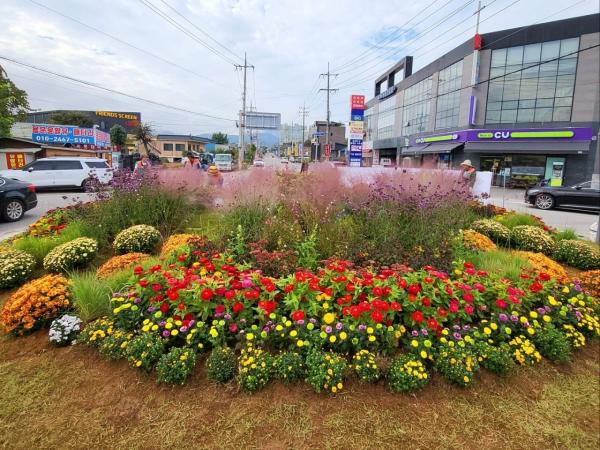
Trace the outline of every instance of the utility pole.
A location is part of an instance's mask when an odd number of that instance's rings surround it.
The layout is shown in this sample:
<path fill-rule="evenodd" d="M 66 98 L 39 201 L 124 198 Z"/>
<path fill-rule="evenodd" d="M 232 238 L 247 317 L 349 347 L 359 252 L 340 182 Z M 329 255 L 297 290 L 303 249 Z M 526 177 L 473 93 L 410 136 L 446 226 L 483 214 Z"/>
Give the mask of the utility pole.
<path fill-rule="evenodd" d="M 304 102 L 303 105 L 300 109 L 299 114 L 301 115 L 302 119 L 302 150 L 301 159 L 302 157 L 303 159 L 305 150 L 304 151 L 305 133 L 305 119 L 309 112 L 309 111 L 306 107 Z"/>
<path fill-rule="evenodd" d="M 246 51 L 244 54 L 244 65 L 235 65 L 236 69 L 243 69 L 243 81 L 242 104 L 242 110 L 240 114 L 240 146 L 238 160 L 238 169 L 241 170 L 244 157 L 245 143 L 246 119 L 246 97 L 247 75 L 247 69 L 251 67 L 254 71 L 254 65 L 248 65 L 247 62 Z"/>
<path fill-rule="evenodd" d="M 319 89 L 319 91 L 326 91 L 327 99 L 327 111 L 326 132 L 326 146 L 329 146 L 330 142 L 330 93 L 338 91 L 338 89 L 334 89 L 330 88 L 330 78 L 339 76 L 335 74 L 330 73 L 329 63 L 328 61 L 327 68 L 327 73 L 320 74 L 321 77 L 327 77 L 327 89 Z"/>

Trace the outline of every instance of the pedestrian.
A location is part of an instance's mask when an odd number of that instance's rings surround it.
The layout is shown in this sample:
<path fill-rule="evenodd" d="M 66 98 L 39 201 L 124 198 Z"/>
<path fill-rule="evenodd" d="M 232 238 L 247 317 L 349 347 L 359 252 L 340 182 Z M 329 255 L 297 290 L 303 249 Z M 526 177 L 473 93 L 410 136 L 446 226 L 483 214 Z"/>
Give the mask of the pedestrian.
<path fill-rule="evenodd" d="M 194 155 L 192 152 L 188 152 L 187 157 L 188 158 L 184 161 L 183 166 L 185 168 L 191 168 L 198 169 L 200 168 L 200 164 L 198 160 Z"/>
<path fill-rule="evenodd" d="M 137 177 L 141 177 L 144 173 L 150 166 L 151 165 L 147 155 L 142 155 L 140 160 L 137 161 L 134 167 L 133 176 Z"/>
<path fill-rule="evenodd" d="M 223 184 L 223 177 L 218 168 L 214 164 L 209 167 L 207 171 L 208 179 L 208 184 L 211 186 L 216 186 L 221 187 Z"/>
<path fill-rule="evenodd" d="M 461 180 L 469 189 L 470 192 L 475 184 L 476 176 L 476 170 L 473 166 L 470 160 L 467 159 L 460 164 L 461 171 L 460 176 L 461 176 Z"/>

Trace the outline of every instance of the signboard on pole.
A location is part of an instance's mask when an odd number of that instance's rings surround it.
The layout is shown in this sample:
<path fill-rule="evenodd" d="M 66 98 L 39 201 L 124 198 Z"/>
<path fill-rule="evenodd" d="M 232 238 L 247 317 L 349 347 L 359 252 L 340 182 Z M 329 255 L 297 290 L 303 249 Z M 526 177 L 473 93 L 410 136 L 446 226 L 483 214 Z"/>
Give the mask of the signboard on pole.
<path fill-rule="evenodd" d="M 365 108 L 365 96 L 363 95 L 352 95 L 351 98 L 351 109 L 360 109 L 364 110 Z"/>
<path fill-rule="evenodd" d="M 281 113 L 251 112 L 246 112 L 245 117 L 245 126 L 247 129 L 274 130 L 279 130 L 281 126 Z"/>
<path fill-rule="evenodd" d="M 325 144 L 324 147 L 324 154 L 328 159 L 331 154 L 331 144 Z"/>
<path fill-rule="evenodd" d="M 106 147 L 110 146 L 110 135 L 100 130 L 92 128 L 83 128 L 74 126 L 56 125 L 45 125 L 31 124 L 31 140 L 38 143 L 57 144 L 88 145 L 99 147 Z"/>
<path fill-rule="evenodd" d="M 360 167 L 362 162 L 364 127 L 364 121 L 365 99 L 365 95 L 352 95 L 350 101 L 350 118 L 349 129 L 348 152 L 348 159 L 350 167 Z"/>

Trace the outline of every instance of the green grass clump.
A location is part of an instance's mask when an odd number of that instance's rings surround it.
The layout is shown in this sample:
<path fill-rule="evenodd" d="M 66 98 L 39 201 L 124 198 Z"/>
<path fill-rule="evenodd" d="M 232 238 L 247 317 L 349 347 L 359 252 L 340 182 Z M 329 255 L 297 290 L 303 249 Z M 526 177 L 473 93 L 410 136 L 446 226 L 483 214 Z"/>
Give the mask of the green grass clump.
<path fill-rule="evenodd" d="M 497 216 L 493 219 L 510 229 L 511 229 L 517 226 L 521 226 L 526 225 L 530 226 L 543 227 L 543 223 L 531 215 L 522 213 L 511 212 L 507 214 Z"/>
<path fill-rule="evenodd" d="M 553 239 L 557 242 L 564 240 L 576 240 L 580 239 L 580 237 L 576 232 L 575 230 L 568 228 L 560 231 L 558 231 L 552 234 Z"/>
<path fill-rule="evenodd" d="M 85 322 L 110 314 L 110 300 L 113 293 L 118 291 L 124 287 L 131 276 L 132 272 L 129 268 L 118 272 L 104 279 L 98 279 L 93 271 L 83 272 L 74 272 L 70 274 L 72 298 L 73 303 L 78 313 L 78 316 Z"/>
<path fill-rule="evenodd" d="M 494 250 L 486 252 L 474 252 L 470 255 L 469 262 L 471 262 L 480 270 L 484 270 L 490 273 L 495 273 L 512 280 L 518 280 L 521 273 L 524 268 L 531 268 L 529 261 L 524 258 L 503 250 Z"/>
<path fill-rule="evenodd" d="M 17 240 L 13 243 L 13 247 L 30 254 L 34 256 L 38 264 L 41 264 L 48 253 L 56 247 L 65 243 L 81 237 L 94 237 L 86 234 L 82 222 L 75 221 L 66 226 L 59 235 L 55 236 L 40 237 L 30 236 L 25 236 Z"/>

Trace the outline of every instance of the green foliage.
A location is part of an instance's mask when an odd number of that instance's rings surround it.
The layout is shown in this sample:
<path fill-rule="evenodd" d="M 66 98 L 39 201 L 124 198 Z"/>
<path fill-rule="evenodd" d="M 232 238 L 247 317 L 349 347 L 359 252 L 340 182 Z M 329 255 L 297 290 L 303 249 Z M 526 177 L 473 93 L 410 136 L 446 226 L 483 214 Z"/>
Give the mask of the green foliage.
<path fill-rule="evenodd" d="M 175 347 L 161 357 L 156 367 L 157 373 L 157 381 L 161 383 L 183 385 L 190 374 L 192 373 L 196 363 L 196 354 L 194 350 L 185 347 L 181 348 Z"/>
<path fill-rule="evenodd" d="M 150 372 L 154 366 L 165 352 L 165 341 L 158 335 L 151 333 L 143 333 L 133 338 L 127 346 L 126 353 L 128 361 L 133 367 L 140 368 L 148 372 Z"/>
<path fill-rule="evenodd" d="M 517 226 L 528 226 L 543 227 L 543 223 L 535 217 L 529 214 L 513 212 L 497 216 L 493 219 L 510 229 L 512 229 Z"/>
<path fill-rule="evenodd" d="M 233 379 L 236 373 L 237 361 L 234 352 L 228 347 L 215 347 L 207 359 L 206 362 L 207 375 L 210 380 L 221 383 L 225 383 Z"/>
<path fill-rule="evenodd" d="M 50 272 L 65 272 L 77 268 L 83 267 L 94 259 L 98 248 L 98 244 L 94 239 L 82 237 L 60 245 L 51 250 L 46 256 L 43 261 L 44 269 Z"/>
<path fill-rule="evenodd" d="M 527 259 L 503 250 L 493 250 L 485 252 L 472 252 L 469 258 L 464 258 L 473 264 L 479 269 L 505 277 L 512 280 L 518 280 L 523 270 L 532 267 Z"/>
<path fill-rule="evenodd" d="M 92 320 L 110 313 L 110 300 L 113 293 L 118 291 L 124 287 L 131 276 L 131 270 L 127 269 L 115 273 L 106 278 L 98 279 L 94 272 L 74 272 L 70 274 L 72 299 L 74 305 L 80 318 L 85 322 Z"/>
<path fill-rule="evenodd" d="M 43 260 L 51 250 L 58 246 L 83 236 L 92 237 L 85 233 L 83 224 L 79 221 L 75 221 L 70 223 L 64 228 L 60 234 L 53 236 L 43 236 L 39 237 L 27 235 L 15 241 L 12 245 L 17 249 L 26 252 L 34 256 L 38 264 L 42 264 Z"/>
<path fill-rule="evenodd" d="M 241 390 L 252 393 L 264 388 L 271 378 L 273 369 L 273 358 L 270 353 L 258 348 L 249 345 L 242 350 L 239 360 L 238 376 L 238 380 Z"/>
<path fill-rule="evenodd" d="M 565 334 L 561 332 L 553 326 L 545 326 L 547 327 L 537 329 L 533 339 L 535 346 L 542 356 L 554 362 L 561 363 L 565 363 L 569 362 L 571 351 L 571 345 L 569 340 Z"/>
<path fill-rule="evenodd" d="M 116 328 L 113 332 L 101 340 L 99 346 L 99 352 L 104 357 L 111 360 L 115 360 L 126 357 L 127 346 L 135 334 Z"/>
<path fill-rule="evenodd" d="M 274 364 L 274 371 L 277 378 L 287 383 L 293 383 L 304 379 L 306 375 L 306 366 L 303 358 L 298 352 L 283 352 L 275 357 Z"/>
<path fill-rule="evenodd" d="M 566 228 L 566 229 L 558 231 L 552 234 L 553 239 L 557 242 L 564 240 L 578 240 L 580 237 L 575 230 L 568 228 Z"/>
<path fill-rule="evenodd" d="M 481 341 L 476 344 L 477 355 L 482 358 L 481 365 L 489 371 L 498 375 L 505 376 L 509 375 L 515 367 L 515 363 L 512 356 L 510 347 L 506 344 L 502 344 L 497 347 L 491 345 L 486 342 Z"/>
<path fill-rule="evenodd" d="M 65 125 L 71 125 L 79 127 L 90 128 L 94 125 L 93 121 L 84 113 L 79 112 L 75 111 L 72 112 L 68 111 L 64 111 L 55 113 L 50 116 L 50 123 L 54 124 Z"/>
<path fill-rule="evenodd" d="M 30 277 L 34 270 L 36 265 L 36 261 L 34 257 L 28 253 L 18 250 L 9 250 L 7 251 L 0 252 L 0 290 L 19 286 Z"/>
<path fill-rule="evenodd" d="M 450 382 L 457 385 L 464 387 L 471 385 L 475 374 L 479 367 L 478 357 L 467 348 L 458 346 L 452 347 L 444 345 L 439 350 L 435 358 L 435 369 Z"/>
<path fill-rule="evenodd" d="M 267 221 L 272 215 L 272 209 L 267 201 L 260 200 L 250 201 L 239 204 L 227 212 L 223 220 L 223 224 L 230 235 L 237 232 L 239 227 L 241 226 L 245 242 L 255 242 L 261 239 L 263 227 Z"/>
<path fill-rule="evenodd" d="M 554 259 L 558 261 L 583 270 L 591 270 L 600 269 L 600 250 L 598 246 L 594 244 L 579 240 L 570 240 L 567 239 L 557 242 L 554 254 Z"/>
<path fill-rule="evenodd" d="M 492 240 L 497 244 L 504 245 L 508 245 L 511 237 L 511 230 L 504 225 L 492 219 L 482 219 L 476 221 L 471 224 L 471 229 L 472 229 L 486 236 Z"/>
<path fill-rule="evenodd" d="M 150 156 L 150 154 L 154 153 L 155 149 L 151 148 L 154 131 L 151 125 L 147 123 L 140 123 L 134 131 L 134 135 L 136 140 L 142 143 L 144 147 L 146 155 Z"/>
<path fill-rule="evenodd" d="M 422 361 L 414 356 L 408 355 L 402 355 L 395 359 L 392 363 L 388 371 L 387 376 L 388 383 L 391 389 L 396 392 L 411 392 L 419 390 L 425 387 L 429 381 L 429 375 Z"/>
<path fill-rule="evenodd" d="M 229 244 L 231 253 L 236 257 L 242 261 L 246 253 L 246 248 L 244 235 L 242 225 L 238 224 L 236 232 L 231 239 Z"/>
<path fill-rule="evenodd" d="M 154 251 L 161 240 L 160 232 L 152 226 L 148 225 L 134 225 L 120 232 L 115 238 L 113 245 L 116 251 L 122 254 L 136 252 L 147 253 L 151 253 Z"/>
<path fill-rule="evenodd" d="M 214 132 L 216 133 L 213 133 L 211 138 L 215 143 L 216 144 L 220 144 L 225 145 L 229 143 L 228 136 L 226 133 L 218 132 Z"/>
<path fill-rule="evenodd" d="M 555 245 L 554 241 L 548 233 L 539 227 L 524 225 L 520 225 L 514 227 L 511 231 L 511 243 L 513 243 L 516 248 L 527 251 L 538 252 L 548 255 L 552 255 Z"/>
<path fill-rule="evenodd" d="M 127 140 L 127 134 L 125 129 L 121 125 L 116 124 L 109 130 L 111 142 L 112 145 L 115 145 L 120 147 L 125 145 Z"/>
<path fill-rule="evenodd" d="M 381 371 L 375 360 L 375 354 L 365 349 L 362 349 L 353 356 L 352 363 L 352 367 L 359 379 L 366 382 L 373 383 L 377 382 L 381 375 Z"/>
<path fill-rule="evenodd" d="M 27 93 L 23 90 L 19 89 L 8 77 L 6 73 L 0 65 L 0 137 L 6 137 L 10 136 L 11 127 L 15 121 L 24 120 L 26 114 L 30 109 L 27 97 Z"/>
<path fill-rule="evenodd" d="M 343 377 L 347 364 L 345 359 L 341 356 L 335 353 L 329 352 L 322 352 L 316 349 L 311 349 L 308 354 L 306 359 L 307 371 L 307 376 L 306 380 L 313 388 L 317 392 L 325 391 L 335 393 L 339 390 L 343 389 Z"/>
<path fill-rule="evenodd" d="M 298 265 L 303 268 L 314 270 L 317 266 L 319 257 L 316 246 L 317 242 L 317 228 L 315 227 L 307 238 L 303 241 L 298 244 L 296 248 L 296 253 L 298 260 Z"/>

